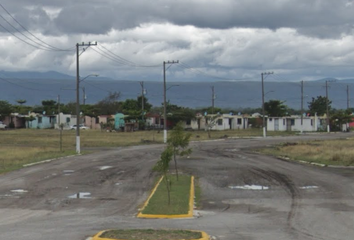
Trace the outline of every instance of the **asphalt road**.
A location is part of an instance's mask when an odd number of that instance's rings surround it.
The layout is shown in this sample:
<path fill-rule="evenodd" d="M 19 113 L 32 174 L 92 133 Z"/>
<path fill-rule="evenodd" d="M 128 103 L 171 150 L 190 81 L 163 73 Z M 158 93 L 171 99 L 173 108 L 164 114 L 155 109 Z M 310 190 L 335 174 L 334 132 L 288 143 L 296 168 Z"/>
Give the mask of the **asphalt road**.
<path fill-rule="evenodd" d="M 163 149 L 162 145 L 139 146 L 100 151 L 89 155 L 70 157 L 32 166 L 0 176 L 0 239 L 28 240 L 82 240 L 103 229 L 118 228 L 177 228 L 203 230 L 217 239 L 294 240 L 345 240 L 354 239 L 354 169 L 339 169 L 325 168 L 284 161 L 274 158 L 253 153 L 253 148 L 277 143 L 308 139 L 354 137 L 352 133 L 335 134 L 309 135 L 293 137 L 279 137 L 243 139 L 230 139 L 217 141 L 192 143 L 193 151 L 191 157 L 178 160 L 181 171 L 196 176 L 202 189 L 201 210 L 195 212 L 196 217 L 192 219 L 167 219 L 153 220 L 135 218 L 138 209 L 147 197 L 152 187 L 155 176 L 151 169 Z"/>

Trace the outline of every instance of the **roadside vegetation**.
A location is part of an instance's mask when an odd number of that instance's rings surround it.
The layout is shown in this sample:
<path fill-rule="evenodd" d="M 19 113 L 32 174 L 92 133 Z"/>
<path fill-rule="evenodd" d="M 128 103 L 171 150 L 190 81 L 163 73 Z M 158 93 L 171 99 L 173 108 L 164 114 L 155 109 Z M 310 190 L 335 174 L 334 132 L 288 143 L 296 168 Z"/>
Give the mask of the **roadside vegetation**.
<path fill-rule="evenodd" d="M 62 152 L 60 149 L 59 130 L 49 129 L 17 129 L 15 130 L 4 130 L 0 131 L 0 173 L 11 171 L 21 168 L 23 165 L 49 159 L 61 157 L 75 154 L 75 140 L 76 132 L 72 130 L 63 131 L 62 144 Z M 105 148 L 127 146 L 143 144 L 159 143 L 163 143 L 163 132 L 154 130 L 147 131 L 125 132 L 109 132 L 89 129 L 91 130 L 80 130 L 81 140 L 81 144 L 84 154 L 95 150 L 95 148 Z M 261 130 L 257 129 L 252 129 L 248 130 L 213 131 L 212 139 L 219 139 L 229 137 L 261 136 Z M 203 140 L 209 140 L 207 131 L 190 131 L 191 135 L 190 140 L 198 141 Z"/>
<path fill-rule="evenodd" d="M 186 230 L 164 230 L 144 229 L 130 229 L 126 230 L 111 230 L 107 231 L 100 235 L 100 238 L 112 239 L 116 239 L 139 240 L 159 240 L 174 239 L 176 240 L 200 239 L 202 236 L 201 232 L 198 232 Z"/>
<path fill-rule="evenodd" d="M 292 160 L 310 162 L 323 164 L 328 165 L 333 165 L 354 166 L 354 151 L 353 147 L 354 143 L 354 138 L 349 139 L 329 140 L 314 141 L 310 141 L 294 143 L 285 143 L 281 145 L 276 146 L 259 150 L 259 152 L 266 154 L 288 158 Z"/>

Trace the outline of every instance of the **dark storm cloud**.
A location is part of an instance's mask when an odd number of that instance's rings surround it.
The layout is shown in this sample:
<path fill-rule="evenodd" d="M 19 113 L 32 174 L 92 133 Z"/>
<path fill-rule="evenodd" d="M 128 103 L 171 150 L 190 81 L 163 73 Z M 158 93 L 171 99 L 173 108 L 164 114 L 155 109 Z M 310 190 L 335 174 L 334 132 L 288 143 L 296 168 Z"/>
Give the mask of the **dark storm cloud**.
<path fill-rule="evenodd" d="M 28 8 L 54 7 L 61 10 L 59 14 L 53 21 L 56 27 L 51 26 L 53 30 L 59 29 L 63 33 L 80 33 L 103 34 L 113 29 L 124 29 L 133 28 L 145 23 L 155 23 L 168 22 L 178 25 L 191 25 L 202 28 L 225 29 L 237 27 L 246 28 L 267 28 L 271 29 L 286 28 L 292 28 L 297 29 L 299 33 L 322 37 L 336 37 L 343 33 L 351 33 L 354 21 L 354 8 L 352 1 L 344 0 L 244 0 L 225 0 L 221 1 L 199 0 L 183 0 L 175 1 L 163 0 L 151 1 L 141 0 L 119 1 L 115 0 L 109 1 L 46 1 L 42 0 L 30 1 L 16 1 L 17 9 L 12 8 L 13 2 L 5 1 L 4 5 L 8 5 L 19 17 L 21 12 L 25 14 L 29 14 L 28 10 L 22 10 Z M 29 18 L 27 24 L 48 30 L 48 22 L 45 18 L 41 19 L 33 19 Z"/>

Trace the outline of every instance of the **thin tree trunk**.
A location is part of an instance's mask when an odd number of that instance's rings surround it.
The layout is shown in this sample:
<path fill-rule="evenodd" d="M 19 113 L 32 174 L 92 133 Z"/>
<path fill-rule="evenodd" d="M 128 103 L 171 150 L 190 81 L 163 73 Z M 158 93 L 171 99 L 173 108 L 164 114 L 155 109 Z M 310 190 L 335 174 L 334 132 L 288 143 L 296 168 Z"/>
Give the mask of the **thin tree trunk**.
<path fill-rule="evenodd" d="M 168 205 L 170 205 L 170 188 L 167 176 L 166 172 L 164 175 L 164 176 L 166 184 L 168 195 Z"/>
<path fill-rule="evenodd" d="M 178 170 L 176 158 L 176 148 L 174 151 L 174 157 L 175 167 L 177 182 L 179 180 L 178 177 Z"/>

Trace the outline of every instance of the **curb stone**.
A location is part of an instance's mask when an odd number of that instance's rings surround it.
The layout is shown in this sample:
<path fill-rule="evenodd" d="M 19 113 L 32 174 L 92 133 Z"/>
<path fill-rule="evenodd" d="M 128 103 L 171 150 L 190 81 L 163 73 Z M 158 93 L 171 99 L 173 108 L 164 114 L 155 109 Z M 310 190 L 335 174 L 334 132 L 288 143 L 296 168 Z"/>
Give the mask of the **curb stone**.
<path fill-rule="evenodd" d="M 25 164 L 24 163 L 23 167 L 28 167 L 41 164 L 46 163 L 52 162 L 53 161 L 67 158 L 76 156 L 78 155 L 67 155 L 69 156 L 65 156 L 57 158 L 49 159 L 33 163 Z"/>
<path fill-rule="evenodd" d="M 287 157 L 277 156 L 278 159 L 290 162 L 298 162 L 304 164 L 312 165 L 320 167 L 336 168 L 341 169 L 354 169 L 354 166 L 349 166 L 333 165 L 322 164 L 320 163 L 310 162 L 302 160 L 291 160 L 291 159 Z"/>

